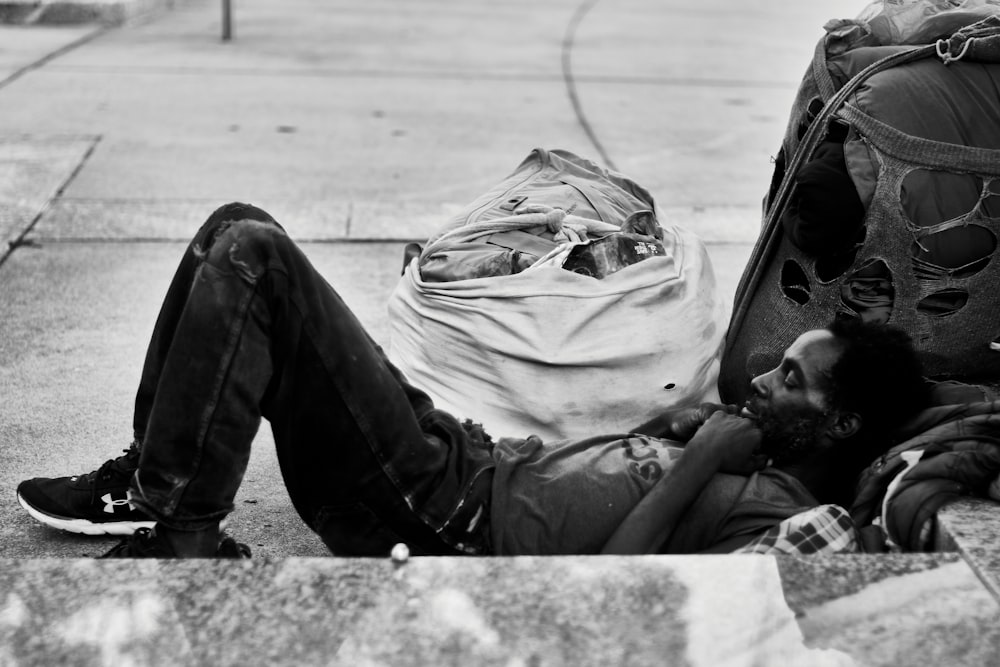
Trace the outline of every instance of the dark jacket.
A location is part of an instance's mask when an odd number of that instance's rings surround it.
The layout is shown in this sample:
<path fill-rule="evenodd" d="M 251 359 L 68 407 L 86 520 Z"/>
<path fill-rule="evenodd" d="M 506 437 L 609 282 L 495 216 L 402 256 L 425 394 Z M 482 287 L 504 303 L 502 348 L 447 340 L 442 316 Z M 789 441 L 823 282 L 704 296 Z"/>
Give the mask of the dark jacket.
<path fill-rule="evenodd" d="M 935 391 L 937 404 L 923 411 L 905 427 L 902 441 L 862 472 L 855 501 L 851 509 L 852 518 L 861 531 L 865 551 L 884 551 L 892 544 L 911 551 L 930 550 L 933 546 L 922 527 L 946 504 L 966 495 L 986 497 L 989 484 L 1000 475 L 1000 400 L 982 400 L 991 396 L 980 388 L 943 382 Z M 888 495 L 882 524 L 883 502 Z M 894 487 L 892 482 L 905 471 Z M 939 403 L 962 400 L 971 402 Z"/>

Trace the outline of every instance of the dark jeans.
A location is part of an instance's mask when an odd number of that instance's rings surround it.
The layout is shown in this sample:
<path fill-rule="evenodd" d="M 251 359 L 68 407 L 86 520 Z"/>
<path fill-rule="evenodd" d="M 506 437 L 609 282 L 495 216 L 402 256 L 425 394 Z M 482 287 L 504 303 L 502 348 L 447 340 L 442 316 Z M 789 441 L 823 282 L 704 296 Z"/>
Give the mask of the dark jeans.
<path fill-rule="evenodd" d="M 489 503 L 494 464 L 488 447 L 449 415 L 435 409 L 427 395 L 406 382 L 339 297 L 268 213 L 246 204 L 228 204 L 214 212 L 195 237 L 182 260 L 163 303 L 149 347 L 136 400 L 134 430 L 143 450 L 132 487 L 133 502 L 165 526 L 181 530 L 198 530 L 215 524 L 231 510 L 262 415 L 270 422 L 286 487 L 298 513 L 336 554 L 385 555 L 395 542 L 406 542 L 415 554 L 489 553 Z"/>

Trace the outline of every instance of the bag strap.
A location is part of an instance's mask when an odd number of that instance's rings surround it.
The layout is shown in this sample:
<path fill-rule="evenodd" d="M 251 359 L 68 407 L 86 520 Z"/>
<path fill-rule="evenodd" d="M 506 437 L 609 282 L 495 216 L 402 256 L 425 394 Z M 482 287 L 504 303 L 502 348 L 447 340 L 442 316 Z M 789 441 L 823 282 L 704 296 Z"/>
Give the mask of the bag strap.
<path fill-rule="evenodd" d="M 825 102 L 835 95 L 837 90 L 829 71 L 827 61 L 827 54 L 826 47 L 827 38 L 825 37 L 818 41 L 815 51 L 812 66 L 812 73 L 822 100 Z"/>
<path fill-rule="evenodd" d="M 963 172 L 973 172 L 995 176 L 1000 176 L 1000 149 L 991 149 L 946 143 L 909 135 L 869 115 L 852 105 L 845 104 L 838 115 L 853 126 L 882 152 L 910 164 L 929 168 Z"/>
<path fill-rule="evenodd" d="M 766 214 L 760 235 L 750 256 L 747 266 L 754 268 L 742 274 L 734 299 L 734 308 L 727 336 L 727 350 L 731 345 L 747 313 L 750 301 L 748 297 L 757 287 L 763 275 L 763 260 L 775 252 L 781 239 L 781 216 L 788 204 L 797 173 L 825 136 L 827 125 L 849 97 L 869 78 L 893 67 L 936 55 L 936 45 L 931 44 L 892 54 L 870 65 L 858 73 L 828 100 L 809 127 L 788 164 L 786 172 Z"/>

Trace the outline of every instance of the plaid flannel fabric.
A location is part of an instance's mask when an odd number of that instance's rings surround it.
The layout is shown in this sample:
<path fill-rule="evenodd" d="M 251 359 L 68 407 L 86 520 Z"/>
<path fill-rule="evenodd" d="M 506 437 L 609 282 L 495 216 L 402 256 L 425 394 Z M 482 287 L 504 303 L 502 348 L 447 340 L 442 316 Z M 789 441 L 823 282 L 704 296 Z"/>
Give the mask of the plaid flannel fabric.
<path fill-rule="evenodd" d="M 838 505 L 827 504 L 816 507 L 788 518 L 759 536 L 750 543 L 733 552 L 778 555 L 825 554 L 859 552 L 859 543 L 856 529 L 848 512 Z"/>

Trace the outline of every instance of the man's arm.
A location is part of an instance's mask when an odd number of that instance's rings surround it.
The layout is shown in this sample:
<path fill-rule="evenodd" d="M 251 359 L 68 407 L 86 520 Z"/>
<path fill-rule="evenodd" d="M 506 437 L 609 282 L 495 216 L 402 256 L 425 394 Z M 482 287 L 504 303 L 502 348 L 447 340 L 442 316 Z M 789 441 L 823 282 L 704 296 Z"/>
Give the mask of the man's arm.
<path fill-rule="evenodd" d="M 715 412 L 691 439 L 681 456 L 670 470 L 631 511 L 606 544 L 602 552 L 606 554 L 644 554 L 657 552 L 672 534 L 680 519 L 716 472 L 747 474 L 760 467 L 766 458 L 753 455 L 760 443 L 760 432 L 752 421 L 721 412 Z"/>

